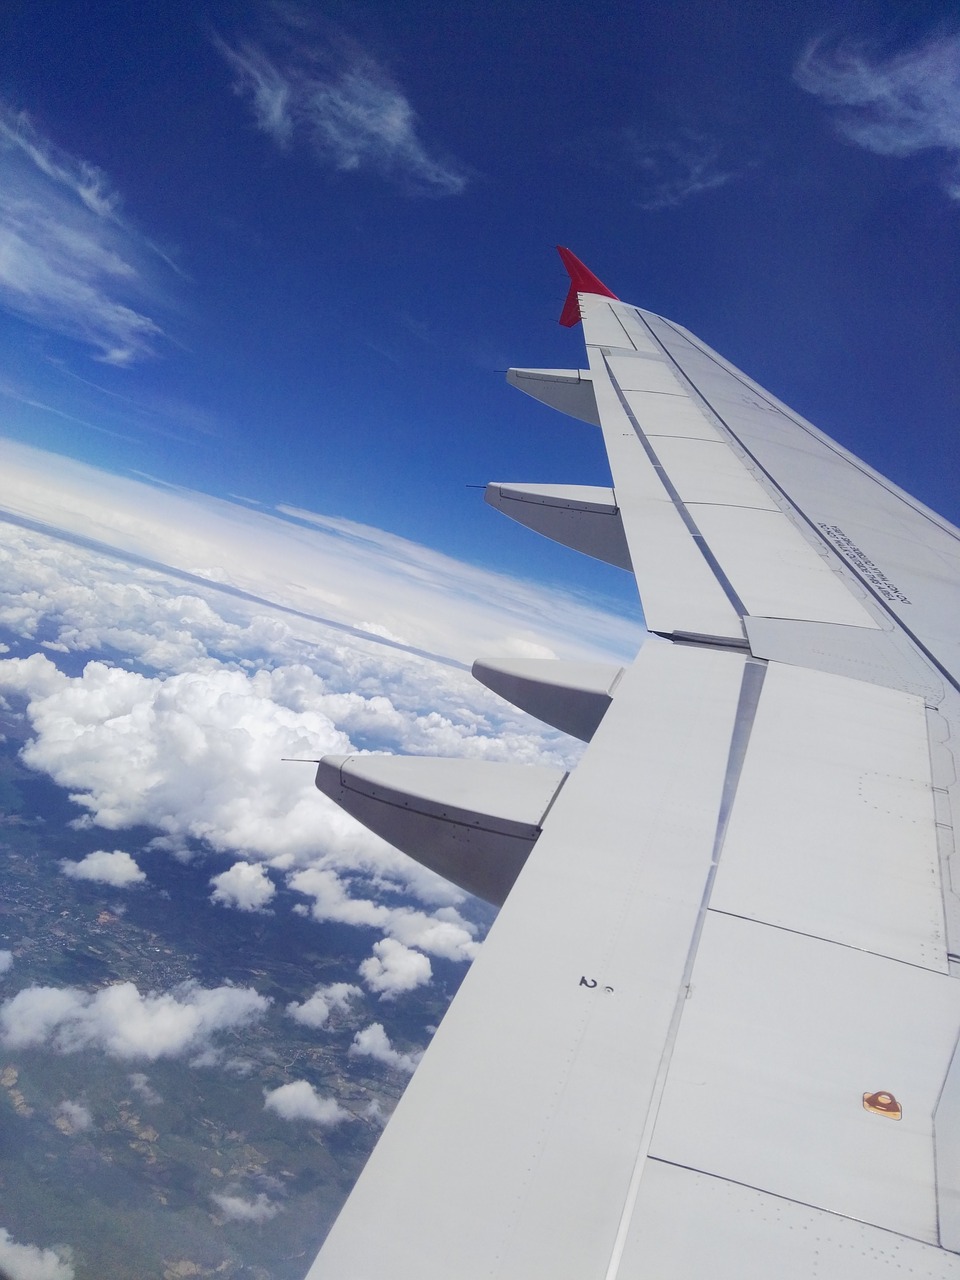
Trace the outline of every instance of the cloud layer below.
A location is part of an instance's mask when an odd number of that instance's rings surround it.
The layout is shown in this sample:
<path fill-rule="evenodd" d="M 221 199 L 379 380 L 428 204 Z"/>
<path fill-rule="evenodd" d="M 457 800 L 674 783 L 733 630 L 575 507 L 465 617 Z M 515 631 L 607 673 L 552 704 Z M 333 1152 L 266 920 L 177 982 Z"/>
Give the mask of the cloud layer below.
<path fill-rule="evenodd" d="M 29 1244 L 21 1244 L 14 1240 L 6 1229 L 0 1227 L 0 1274 L 10 1280 L 74 1280 L 75 1270 L 68 1257 L 68 1251 L 58 1248 L 43 1248 Z"/>
<path fill-rule="evenodd" d="M 76 988 L 29 986 L 0 1006 L 0 1040 L 9 1050 L 48 1046 L 63 1054 L 98 1049 L 115 1058 L 157 1060 L 211 1051 L 217 1034 L 246 1027 L 264 1015 L 270 1002 L 250 988 L 226 986 L 206 989 L 188 982 L 170 992 L 141 994 L 133 983 L 126 982 L 108 986 L 92 993 Z"/>
<path fill-rule="evenodd" d="M 0 441 L 13 523 L 0 521 L 0 625 L 20 639 L 0 661 L 0 697 L 30 725 L 21 760 L 66 789 L 79 810 L 74 825 L 118 832 L 144 826 L 155 831 L 147 856 L 227 855 L 207 876 L 216 907 L 250 912 L 294 910 L 317 921 L 352 925 L 372 934 L 357 977 L 380 999 L 396 999 L 431 981 L 435 958 L 463 962 L 477 954 L 479 931 L 463 893 L 369 833 L 314 788 L 312 761 L 324 753 L 381 750 L 573 767 L 581 746 L 523 715 L 473 681 L 458 663 L 478 647 L 489 658 L 555 644 L 563 657 L 611 660 L 629 657 L 640 639 L 639 627 L 564 594 L 474 568 L 388 534 L 301 511 L 288 520 L 184 491 L 163 490 Z M 128 852 L 102 849 L 60 867 L 65 876 L 120 887 L 150 884 Z M 53 1020 L 41 1038 L 57 1046 L 88 1035 L 96 1010 L 50 995 Z M 303 1024 L 320 1027 L 343 1000 L 328 989 L 290 1010 Z M 441 650 L 440 661 L 423 656 L 428 647 Z M 400 638 L 385 644 L 375 629 Z"/>

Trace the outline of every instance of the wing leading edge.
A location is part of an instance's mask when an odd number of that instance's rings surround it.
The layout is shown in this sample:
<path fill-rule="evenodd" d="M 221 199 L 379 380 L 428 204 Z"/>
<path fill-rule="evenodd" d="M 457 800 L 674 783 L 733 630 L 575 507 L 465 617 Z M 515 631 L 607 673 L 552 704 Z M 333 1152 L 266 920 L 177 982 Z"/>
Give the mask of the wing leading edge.
<path fill-rule="evenodd" d="M 579 766 L 565 779 L 508 768 L 500 800 L 466 777 L 450 796 L 436 790 L 434 762 L 384 761 L 361 817 L 383 796 L 377 829 L 415 855 L 409 807 L 463 833 L 446 846 L 430 827 L 429 864 L 464 882 L 464 866 L 488 848 L 491 830 L 524 836 L 508 882 L 473 874 L 491 900 L 505 899 L 493 928 L 313 1267 L 309 1280 L 438 1280 L 549 1275 L 560 1280 L 871 1277 L 903 1273 L 960 1278 L 960 937 L 953 832 L 957 787 L 951 744 L 960 726 L 960 533 L 798 417 L 682 328 L 615 298 L 569 251 L 561 251 L 572 281 L 563 322 L 583 321 L 588 371 L 513 370 L 507 380 L 576 417 L 600 423 L 612 475 L 610 490 L 499 483 L 487 500 L 540 532 L 633 571 L 651 635 L 627 670 L 545 663 L 476 670 L 484 684 L 591 742 Z M 319 771 L 318 785 L 344 799 L 340 760 Z"/>

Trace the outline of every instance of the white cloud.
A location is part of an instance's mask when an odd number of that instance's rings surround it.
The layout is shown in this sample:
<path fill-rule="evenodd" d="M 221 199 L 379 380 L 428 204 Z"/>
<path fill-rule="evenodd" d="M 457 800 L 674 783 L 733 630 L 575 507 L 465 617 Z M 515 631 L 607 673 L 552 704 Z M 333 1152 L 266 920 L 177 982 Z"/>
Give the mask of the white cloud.
<path fill-rule="evenodd" d="M 384 68 L 369 55 L 343 41 L 308 45 L 299 40 L 282 39 L 283 48 L 273 56 L 260 46 L 244 39 L 233 45 L 216 36 L 214 44 L 234 72 L 234 91 L 250 103 L 257 127 L 285 150 L 299 137 L 309 145 L 320 162 L 344 172 L 369 171 L 393 181 L 410 195 L 458 195 L 465 190 L 469 178 L 461 166 L 433 155 L 421 138 L 419 118 L 404 93 Z"/>
<path fill-rule="evenodd" d="M 238 1195 L 213 1193 L 210 1197 L 227 1219 L 236 1221 L 260 1223 L 270 1220 L 281 1210 L 281 1206 L 271 1200 L 263 1193 L 259 1193 L 253 1201 Z"/>
<path fill-rule="evenodd" d="M 262 864 L 238 862 L 227 870 L 211 878 L 210 884 L 214 886 L 211 902 L 249 912 L 262 911 L 276 894 L 276 889 Z"/>
<path fill-rule="evenodd" d="M 725 157 L 722 145 L 709 134 L 689 128 L 677 128 L 665 133 L 646 128 L 640 129 L 629 125 L 615 130 L 597 131 L 587 136 L 577 145 L 593 166 L 626 179 L 635 192 L 635 202 L 642 210 L 655 211 L 675 208 L 690 199 L 722 187 L 742 174 L 747 165 L 742 159 L 733 164 Z"/>
<path fill-rule="evenodd" d="M 214 45 L 235 72 L 234 90 L 242 97 L 249 99 L 257 127 L 281 147 L 288 146 L 292 137 L 294 125 L 292 110 L 294 95 L 293 85 L 263 51 L 250 42 L 242 41 L 235 47 L 215 35 Z"/>
<path fill-rule="evenodd" d="M 12 951 L 8 950 L 0 950 L 0 976 L 7 972 L 12 968 L 14 960 Z"/>
<path fill-rule="evenodd" d="M 69 1132 L 80 1132 L 90 1128 L 93 1122 L 92 1114 L 85 1105 L 71 1100 L 64 1100 L 57 1109 L 58 1115 L 65 1122 L 65 1126 Z"/>
<path fill-rule="evenodd" d="M 381 1127 L 385 1126 L 389 1117 L 385 1113 L 381 1103 L 378 1099 L 372 1099 L 365 1108 L 363 1113 L 364 1117 Z"/>
<path fill-rule="evenodd" d="M 59 864 L 61 873 L 70 878 L 106 884 L 116 887 L 125 887 L 146 881 L 146 877 L 130 854 L 120 850 L 112 851 L 98 850 L 87 855 L 79 862 L 61 860 Z"/>
<path fill-rule="evenodd" d="M 442 907 L 430 914 L 405 906 L 395 907 L 376 902 L 371 899 L 352 896 L 342 878 L 329 868 L 312 867 L 289 876 L 289 887 L 314 899 L 310 914 L 320 923 L 328 921 L 380 928 L 398 942 L 453 960 L 473 959 L 478 945 L 474 939 L 475 929 L 452 907 Z"/>
<path fill-rule="evenodd" d="M 352 1118 L 351 1114 L 340 1106 L 334 1098 L 322 1098 L 308 1081 L 298 1080 L 271 1090 L 264 1091 L 266 1109 L 273 1111 L 284 1119 L 291 1121 L 306 1120 L 324 1127 L 331 1127 Z"/>
<path fill-rule="evenodd" d="M 365 830 L 314 789 L 312 765 L 285 763 L 282 759 L 351 751 L 355 741 L 397 751 L 573 766 L 581 748 L 496 698 L 449 661 L 434 661 L 359 631 L 365 620 L 422 650 L 434 644 L 446 660 L 510 652 L 522 635 L 551 644 L 566 658 L 611 660 L 636 648 L 638 626 L 565 595 L 473 568 L 378 530 L 303 512 L 285 520 L 185 491 L 161 490 L 0 440 L 5 503 L 16 517 L 64 530 L 57 538 L 0 521 L 0 623 L 27 639 L 43 634 L 75 653 L 130 655 L 135 669 L 100 660 L 62 670 L 45 654 L 0 659 L 0 690 L 30 722 L 22 760 L 68 790 L 89 825 L 117 832 L 144 825 L 158 832 L 150 847 L 184 855 L 203 845 L 240 863 L 217 888 L 246 887 L 251 906 L 274 870 L 307 899 L 311 917 L 366 927 L 426 954 L 468 961 L 477 951 L 477 929 L 455 909 L 466 895 Z M 72 542 L 73 537 L 116 548 L 117 556 Z M 220 566 L 209 583 L 196 571 L 206 565 Z"/>
<path fill-rule="evenodd" d="M 74 1280 L 74 1268 L 69 1259 L 69 1251 L 63 1247 L 47 1248 L 16 1243 L 6 1229 L 0 1227 L 0 1274 L 7 1280 Z"/>
<path fill-rule="evenodd" d="M 903 158 L 931 150 L 944 152 L 950 164 L 942 183 L 949 197 L 960 202 L 960 34 L 937 34 L 911 48 L 885 58 L 864 45 L 848 42 L 829 50 L 821 40 L 810 43 L 794 69 L 794 79 L 800 87 L 842 111 L 836 117 L 836 127 L 844 137 L 872 152 Z"/>
<path fill-rule="evenodd" d="M 385 938 L 374 944 L 373 955 L 362 962 L 359 971 L 364 981 L 372 991 L 379 993 L 382 999 L 392 998 L 431 981 L 432 971 L 429 959 L 421 953 L 410 949 L 392 938 Z"/>
<path fill-rule="evenodd" d="M 301 1024 L 318 1030 L 325 1026 L 332 1011 L 346 1012 L 350 1009 L 352 1001 L 363 993 L 359 987 L 345 983 L 336 983 L 325 986 L 318 987 L 305 1002 L 290 1002 L 286 1008 L 287 1014 Z"/>
<path fill-rule="evenodd" d="M 305 648 L 319 643 L 324 666 L 344 673 L 343 691 L 355 691 L 366 677 L 385 671 L 390 682 L 415 679 L 421 705 L 450 713 L 463 706 L 482 717 L 497 709 L 520 750 L 529 754 L 530 725 L 485 691 L 466 696 L 473 684 L 463 672 L 412 663 L 402 648 L 362 631 L 366 619 L 415 649 L 468 665 L 477 656 L 492 660 L 518 652 L 517 643 L 538 644 L 569 660 L 613 660 L 633 657 L 643 635 L 637 620 L 621 617 L 578 596 L 470 565 L 374 527 L 289 508 L 278 516 L 194 492 L 155 487 L 0 438 L 0 467 L 5 478 L 3 507 L 20 517 L 114 549 L 124 558 L 143 558 L 156 567 L 113 563 L 103 554 L 6 528 L 2 540 L 11 548 L 4 570 L 11 597 L 6 625 L 31 635 L 45 611 L 63 619 L 56 639 L 74 648 L 111 646 L 164 670 L 183 670 L 211 652 L 242 657 L 263 652 L 290 662 L 305 661 Z M 423 752 L 429 752 L 438 728 L 422 725 Z M 239 600 L 237 592 L 250 593 L 254 601 Z"/>
<path fill-rule="evenodd" d="M 157 1105 L 163 1101 L 161 1095 L 153 1089 L 146 1074 L 140 1072 L 130 1073 L 128 1078 L 132 1088 L 147 1105 Z"/>
<path fill-rule="evenodd" d="M 0 260 L 0 304 L 40 326 L 92 346 L 102 361 L 123 366 L 152 353 L 162 332 L 158 323 L 141 309 L 152 293 L 150 275 L 155 266 L 150 249 L 119 217 L 119 198 L 104 174 L 93 165 L 62 152 L 38 133 L 27 115 L 0 104 L 0 236 L 4 245 Z"/>
<path fill-rule="evenodd" d="M 184 983 L 169 992 L 141 994 L 133 983 L 124 982 L 90 993 L 79 989 L 30 986 L 0 1005 L 0 1039 L 7 1048 L 50 1047 L 61 1054 L 97 1048 L 116 1058 L 154 1060 L 210 1051 L 216 1034 L 248 1026 L 264 1014 L 270 1002 L 252 989 L 228 986 L 206 989 L 193 982 Z"/>
<path fill-rule="evenodd" d="M 413 1073 L 423 1053 L 405 1054 L 394 1049 L 382 1024 L 373 1023 L 355 1034 L 349 1053 L 354 1056 L 369 1056 L 398 1070 L 409 1073 Z"/>

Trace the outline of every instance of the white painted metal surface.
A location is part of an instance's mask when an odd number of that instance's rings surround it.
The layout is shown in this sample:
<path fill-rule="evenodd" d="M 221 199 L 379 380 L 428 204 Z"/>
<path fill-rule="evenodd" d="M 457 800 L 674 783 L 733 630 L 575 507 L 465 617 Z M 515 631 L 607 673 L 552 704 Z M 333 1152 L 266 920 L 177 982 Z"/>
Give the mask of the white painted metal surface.
<path fill-rule="evenodd" d="M 644 1193 L 631 1226 L 631 1231 L 617 1280 L 821 1280 L 957 1280 L 957 1258 L 929 1244 L 716 1177 L 652 1160 L 644 1176 Z"/>
<path fill-rule="evenodd" d="M 665 350 L 725 421 L 731 435 L 743 443 L 788 497 L 852 569 L 888 613 L 912 633 L 937 662 L 956 675 L 960 668 L 960 531 L 843 448 L 679 325 L 643 311 L 645 333 L 654 332 Z"/>
<path fill-rule="evenodd" d="M 853 592 L 835 573 L 783 513 L 736 507 L 701 505 L 692 513 L 698 527 L 751 615 L 792 618 L 864 627 L 877 627 L 876 621 Z"/>
<path fill-rule="evenodd" d="M 629 407 L 641 428 L 649 438 L 668 436 L 719 441 L 724 439 L 720 430 L 710 421 L 697 404 L 684 396 L 665 396 L 652 393 L 627 391 L 624 395 Z"/>
<path fill-rule="evenodd" d="M 657 438 L 649 437 L 655 454 L 684 504 L 713 504 L 754 508 L 771 511 L 778 511 L 776 504 L 725 442 L 665 436 Z"/>
<path fill-rule="evenodd" d="M 648 356 L 638 355 L 631 357 L 610 356 L 609 365 L 618 384 L 624 392 L 633 391 L 679 396 L 686 396 L 686 390 L 662 356 Z"/>
<path fill-rule="evenodd" d="M 599 1275 L 616 1237 L 623 1198 L 644 1134 L 707 877 L 744 663 L 735 655 L 650 642 L 621 681 L 616 698 L 583 761 L 558 796 L 552 817 L 310 1274 L 311 1280 L 350 1280 L 387 1273 L 395 1280 L 437 1280 L 543 1276 L 564 1280 Z"/>
<path fill-rule="evenodd" d="M 486 486 L 485 501 L 499 511 L 536 532 L 582 553 L 627 570 L 631 569 L 631 561 L 615 496 L 613 490 L 594 486 L 550 485 L 527 485 L 491 483 Z"/>
<path fill-rule="evenodd" d="M 355 817 L 416 860 L 480 897 L 499 905 L 505 899 L 540 832 L 542 822 L 567 775 L 562 769 L 463 759 L 356 755 L 328 756 L 320 761 L 315 785 Z"/>
<path fill-rule="evenodd" d="M 922 700 L 910 694 L 835 675 L 772 663 L 769 667 L 729 824 L 711 905 L 718 909 L 947 973 L 941 878 L 936 834 L 925 711 Z"/>
<path fill-rule="evenodd" d="M 597 401 L 603 424 L 604 440 L 631 559 L 647 626 L 655 632 L 709 635 L 742 641 L 744 634 L 741 617 L 696 540 L 683 510 L 671 497 L 656 464 L 627 414 L 611 381 L 603 354 L 590 348 L 589 354 Z"/>
<path fill-rule="evenodd" d="M 960 982 L 930 971 L 803 935 L 710 911 L 703 933 L 650 1152 L 655 1157 L 934 1244 L 938 1240 L 932 1117 L 960 1029 Z M 902 1106 L 902 1120 L 872 1113 L 863 1107 L 863 1094 L 889 1091 Z"/>
<path fill-rule="evenodd" d="M 512 368 L 507 371 L 507 382 L 539 401 L 568 415 L 596 426 L 601 425 L 593 392 L 591 375 L 588 370 L 565 370 Z"/>
<path fill-rule="evenodd" d="M 623 673 L 623 668 L 608 664 L 564 661 L 552 659 L 517 659 L 507 664 L 495 665 L 476 661 L 471 672 L 477 680 L 510 702 L 547 723 L 584 741 L 590 741 L 610 705 L 613 692 Z"/>

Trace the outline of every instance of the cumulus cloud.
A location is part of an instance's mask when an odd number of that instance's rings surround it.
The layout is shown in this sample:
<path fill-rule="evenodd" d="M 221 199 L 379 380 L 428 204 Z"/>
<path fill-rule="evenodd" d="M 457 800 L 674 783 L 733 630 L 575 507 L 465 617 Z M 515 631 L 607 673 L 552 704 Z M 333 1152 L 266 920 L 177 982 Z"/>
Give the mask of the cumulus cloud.
<path fill-rule="evenodd" d="M 349 42 L 339 40 L 305 43 L 302 32 L 294 39 L 289 31 L 279 31 L 276 52 L 246 39 L 231 43 L 217 36 L 213 42 L 234 73 L 234 91 L 248 102 L 258 128 L 283 150 L 302 139 L 320 162 L 343 172 L 368 171 L 390 180 L 408 194 L 440 196 L 462 194 L 469 180 L 463 167 L 432 152 L 421 138 L 420 120 L 405 93 L 379 62 Z"/>
<path fill-rule="evenodd" d="M 328 868 L 312 867 L 289 876 L 288 887 L 313 898 L 311 914 L 318 922 L 332 921 L 380 928 L 397 942 L 454 960 L 472 959 L 477 954 L 476 929 L 451 906 L 441 907 L 431 914 L 406 906 L 389 906 L 366 897 L 352 897 L 342 878 Z"/>
<path fill-rule="evenodd" d="M 62 1246 L 51 1248 L 42 1248 L 34 1245 L 17 1243 L 6 1229 L 0 1227 L 0 1274 L 8 1280 L 74 1280 L 75 1272 L 69 1257 L 69 1250 Z"/>
<path fill-rule="evenodd" d="M 156 1105 L 162 1102 L 162 1097 L 157 1091 L 153 1089 L 146 1074 L 140 1072 L 130 1073 L 128 1078 L 132 1088 L 146 1105 Z"/>
<path fill-rule="evenodd" d="M 60 860 L 60 873 L 70 878 L 106 884 L 116 887 L 126 887 L 146 881 L 146 876 L 129 853 L 118 850 L 111 852 L 99 850 L 86 855 L 81 861 Z"/>
<path fill-rule="evenodd" d="M 80 1132 L 88 1129 L 92 1126 L 93 1120 L 90 1110 L 83 1104 L 69 1100 L 64 1100 L 57 1109 L 58 1118 L 62 1120 L 64 1129 L 71 1133 Z"/>
<path fill-rule="evenodd" d="M 423 1053 L 405 1054 L 394 1049 L 382 1024 L 373 1023 L 355 1034 L 349 1053 L 354 1056 L 369 1056 L 395 1069 L 408 1073 L 413 1073 Z"/>
<path fill-rule="evenodd" d="M 259 1193 L 253 1201 L 238 1195 L 213 1193 L 210 1197 L 227 1219 L 235 1221 L 260 1223 L 273 1219 L 282 1208 L 279 1204 L 270 1200 L 264 1193 Z"/>
<path fill-rule="evenodd" d="M 877 154 L 906 158 L 927 151 L 943 152 L 948 164 L 941 182 L 950 198 L 960 202 L 960 33 L 946 34 L 941 32 L 910 48 L 886 57 L 864 44 L 847 42 L 831 48 L 821 40 L 810 43 L 794 69 L 794 80 L 802 88 L 840 111 L 834 119 L 841 136 Z"/>
<path fill-rule="evenodd" d="M 12 951 L 8 950 L 0 950 L 0 976 L 7 972 L 12 968 L 14 960 Z"/>
<path fill-rule="evenodd" d="M 352 1001 L 363 993 L 359 987 L 345 983 L 335 983 L 325 986 L 318 987 L 306 1001 L 289 1003 L 286 1008 L 287 1014 L 301 1024 L 318 1030 L 325 1026 L 333 1010 L 345 1012 L 350 1009 Z"/>
<path fill-rule="evenodd" d="M 88 162 L 68 155 L 39 133 L 27 115 L 0 103 L 0 230 L 5 248 L 0 256 L 0 302 L 5 308 L 55 333 L 74 338 L 93 348 L 101 361 L 125 366 L 152 353 L 162 332 L 156 320 L 146 313 L 153 287 L 149 280 L 155 265 L 149 246 L 129 228 L 119 214 L 120 200 L 105 174 Z"/>
<path fill-rule="evenodd" d="M 322 1098 L 314 1087 L 304 1080 L 298 1080 L 271 1090 L 264 1091 L 266 1109 L 273 1111 L 282 1118 L 290 1121 L 305 1120 L 323 1127 L 331 1127 L 353 1117 L 333 1098 Z"/>
<path fill-rule="evenodd" d="M 0 660 L 0 691 L 30 723 L 22 760 L 66 789 L 83 814 L 78 823 L 117 832 L 146 825 L 158 833 L 151 847 L 187 854 L 199 846 L 231 856 L 219 902 L 232 885 L 251 906 L 273 872 L 285 875 L 315 920 L 356 924 L 432 956 L 468 961 L 477 952 L 477 930 L 457 909 L 465 894 L 371 834 L 314 789 L 312 766 L 282 760 L 352 750 L 355 743 L 406 752 L 573 766 L 581 748 L 499 700 L 455 664 L 477 646 L 493 659 L 523 638 L 552 636 L 563 658 L 610 659 L 637 647 L 638 626 L 566 596 L 476 569 L 377 530 L 303 512 L 283 519 L 183 491 L 161 490 L 0 440 L 0 467 L 8 481 L 4 500 L 18 518 L 64 530 L 58 537 L 0 523 L 0 623 L 25 638 L 53 635 L 72 655 L 93 652 L 97 660 L 60 669 L 46 653 Z M 406 649 L 359 631 L 360 622 L 372 622 L 413 645 Z M 434 642 L 449 661 L 432 661 L 411 650 Z M 128 667 L 101 660 L 104 651 L 133 659 Z M 196 572 L 205 565 L 220 566 L 208 582 Z"/>
<path fill-rule="evenodd" d="M 371 990 L 379 993 L 382 999 L 392 998 L 430 982 L 432 975 L 432 970 L 429 959 L 421 953 L 413 950 L 392 938 L 385 938 L 374 944 L 373 955 L 362 962 L 359 971 L 364 981 Z"/>
<path fill-rule="evenodd" d="M 153 1060 L 210 1052 L 217 1034 L 242 1028 L 262 1017 L 270 1002 L 252 989 L 229 986 L 203 988 L 194 982 L 185 983 L 166 993 L 148 992 L 142 996 L 134 984 L 125 981 L 91 993 L 75 988 L 30 986 L 0 1005 L 0 1040 L 8 1048 L 49 1047 L 62 1054 L 97 1048 L 116 1058 Z"/>
<path fill-rule="evenodd" d="M 227 870 L 211 878 L 210 884 L 215 887 L 210 899 L 215 903 L 248 912 L 262 911 L 276 894 L 276 889 L 262 864 L 238 862 Z"/>

